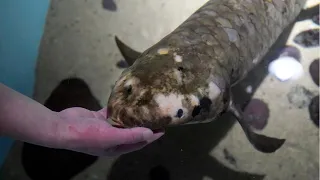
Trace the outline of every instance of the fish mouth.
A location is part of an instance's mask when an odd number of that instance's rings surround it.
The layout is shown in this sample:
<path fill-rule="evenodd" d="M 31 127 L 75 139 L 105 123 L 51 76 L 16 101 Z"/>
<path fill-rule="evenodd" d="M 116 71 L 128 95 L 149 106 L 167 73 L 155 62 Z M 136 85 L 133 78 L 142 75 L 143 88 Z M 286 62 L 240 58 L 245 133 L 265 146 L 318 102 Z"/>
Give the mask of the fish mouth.
<path fill-rule="evenodd" d="M 122 128 L 129 128 L 142 127 L 147 128 L 153 130 L 163 129 L 171 125 L 171 118 L 168 116 L 162 117 L 161 114 L 160 114 L 155 111 L 149 112 L 152 110 L 146 110 L 145 108 L 134 106 L 130 106 L 126 105 L 126 107 L 124 103 L 118 103 L 110 102 L 108 108 L 108 112 L 106 120 L 108 124 L 109 124 L 113 127 Z"/>
<path fill-rule="evenodd" d="M 111 118 L 107 118 L 106 122 L 107 121 L 111 126 L 118 128 L 125 128 L 125 126 L 119 122 L 118 122 L 115 120 Z"/>
<path fill-rule="evenodd" d="M 110 118 L 108 118 L 107 121 L 112 127 L 124 129 L 125 128 L 127 128 L 123 125 L 122 125 L 119 123 L 115 121 Z M 153 133 L 160 133 L 165 132 L 165 128 L 158 128 L 154 129 L 151 129 Z"/>

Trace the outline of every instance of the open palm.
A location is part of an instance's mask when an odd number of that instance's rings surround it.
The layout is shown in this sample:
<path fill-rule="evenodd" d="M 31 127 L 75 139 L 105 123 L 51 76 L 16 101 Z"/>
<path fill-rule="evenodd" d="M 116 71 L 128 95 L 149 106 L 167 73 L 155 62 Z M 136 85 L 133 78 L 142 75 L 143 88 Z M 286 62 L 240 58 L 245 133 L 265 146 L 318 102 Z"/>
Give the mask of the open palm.
<path fill-rule="evenodd" d="M 81 152 L 97 156 L 101 156 L 106 155 L 110 156 L 119 155 L 138 150 L 159 138 L 165 133 L 162 132 L 154 133 L 149 129 L 137 127 L 138 128 L 123 129 L 114 127 L 106 122 L 107 114 L 106 108 L 102 109 L 99 111 L 91 111 L 83 108 L 75 107 L 66 109 L 58 113 L 64 123 L 59 128 L 59 136 L 66 145 L 65 149 Z"/>

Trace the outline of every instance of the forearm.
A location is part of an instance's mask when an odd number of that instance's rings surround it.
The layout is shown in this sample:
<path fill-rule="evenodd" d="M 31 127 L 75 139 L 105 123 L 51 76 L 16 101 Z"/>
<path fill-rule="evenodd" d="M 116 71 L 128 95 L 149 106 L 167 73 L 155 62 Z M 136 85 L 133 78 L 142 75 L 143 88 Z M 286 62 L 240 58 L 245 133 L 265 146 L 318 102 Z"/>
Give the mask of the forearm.
<path fill-rule="evenodd" d="M 15 139 L 31 143 L 49 147 L 59 147 L 59 139 L 60 135 L 57 137 L 57 130 L 59 127 L 59 118 L 58 114 L 50 110 L 44 106 L 37 102 L 7 87 L 0 83 L 0 135 L 8 136 Z"/>

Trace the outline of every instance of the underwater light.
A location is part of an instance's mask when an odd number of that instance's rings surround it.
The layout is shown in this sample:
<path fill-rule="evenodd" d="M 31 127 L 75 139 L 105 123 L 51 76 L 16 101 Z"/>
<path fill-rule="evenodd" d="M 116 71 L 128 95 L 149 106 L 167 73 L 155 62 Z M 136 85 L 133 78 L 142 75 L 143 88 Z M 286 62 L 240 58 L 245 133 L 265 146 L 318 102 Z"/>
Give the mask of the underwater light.
<path fill-rule="evenodd" d="M 283 56 L 275 60 L 270 63 L 268 69 L 270 74 L 274 75 L 275 77 L 281 81 L 294 80 L 300 78 L 303 73 L 303 67 L 300 62 L 298 62 L 295 58 L 287 56 Z"/>

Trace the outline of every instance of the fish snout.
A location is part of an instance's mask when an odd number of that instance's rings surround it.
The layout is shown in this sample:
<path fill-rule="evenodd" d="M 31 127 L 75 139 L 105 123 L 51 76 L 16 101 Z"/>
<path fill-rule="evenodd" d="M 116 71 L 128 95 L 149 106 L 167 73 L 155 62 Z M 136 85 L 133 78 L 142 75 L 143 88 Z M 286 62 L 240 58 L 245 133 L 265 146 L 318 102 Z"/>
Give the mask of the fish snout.
<path fill-rule="evenodd" d="M 147 111 L 147 113 L 145 108 L 138 106 L 132 107 L 128 107 L 122 106 L 124 107 L 109 106 L 108 109 L 107 122 L 113 126 L 116 127 L 120 128 L 124 128 L 143 127 L 148 128 L 153 130 L 158 129 L 163 129 L 169 125 L 170 125 L 172 119 L 168 116 L 164 117 L 159 114 L 155 114 L 151 111 Z"/>
<path fill-rule="evenodd" d="M 143 124 L 141 120 L 139 118 L 139 114 L 136 108 L 128 107 L 124 105 L 116 104 L 110 104 L 108 107 L 108 113 L 107 118 L 108 118 L 107 122 L 113 126 L 123 128 L 131 128 L 141 126 L 143 126 Z"/>

